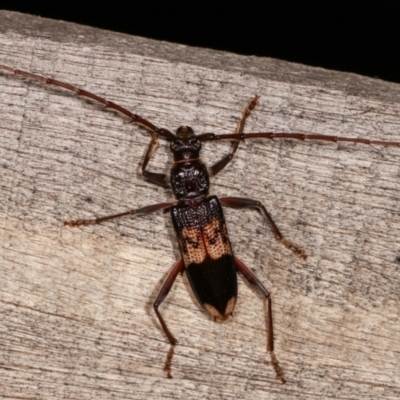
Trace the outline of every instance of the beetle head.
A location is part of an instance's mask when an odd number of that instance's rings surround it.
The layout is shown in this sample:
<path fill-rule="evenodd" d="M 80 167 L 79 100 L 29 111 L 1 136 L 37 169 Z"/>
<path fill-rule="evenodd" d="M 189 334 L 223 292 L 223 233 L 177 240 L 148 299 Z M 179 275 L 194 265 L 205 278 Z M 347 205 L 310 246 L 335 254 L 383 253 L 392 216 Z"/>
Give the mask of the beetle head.
<path fill-rule="evenodd" d="M 176 131 L 175 138 L 171 142 L 170 146 L 171 150 L 174 154 L 175 161 L 182 161 L 192 159 L 198 159 L 201 148 L 201 142 L 194 133 L 193 129 L 187 126 L 180 126 Z"/>

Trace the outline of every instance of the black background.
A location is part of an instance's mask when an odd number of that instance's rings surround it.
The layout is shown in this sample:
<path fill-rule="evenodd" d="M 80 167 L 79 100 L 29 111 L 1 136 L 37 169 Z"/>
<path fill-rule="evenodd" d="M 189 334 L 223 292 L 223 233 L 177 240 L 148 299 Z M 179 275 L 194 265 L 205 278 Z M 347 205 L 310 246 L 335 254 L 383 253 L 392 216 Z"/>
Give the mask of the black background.
<path fill-rule="evenodd" d="M 358 1 L 346 0 L 292 1 L 226 2 L 203 2 L 188 1 L 182 4 L 175 2 L 131 1 L 123 3 L 116 1 L 105 3 L 95 2 L 75 4 L 71 2 L 54 1 L 42 3 L 34 1 L 27 5 L 15 0 L 11 2 L 1 1 L 0 8 L 17 11 L 55 19 L 59 19 L 130 34 L 173 42 L 228 51 L 240 54 L 272 57 L 325 68 L 358 73 L 400 83 L 400 0 L 370 0 Z"/>

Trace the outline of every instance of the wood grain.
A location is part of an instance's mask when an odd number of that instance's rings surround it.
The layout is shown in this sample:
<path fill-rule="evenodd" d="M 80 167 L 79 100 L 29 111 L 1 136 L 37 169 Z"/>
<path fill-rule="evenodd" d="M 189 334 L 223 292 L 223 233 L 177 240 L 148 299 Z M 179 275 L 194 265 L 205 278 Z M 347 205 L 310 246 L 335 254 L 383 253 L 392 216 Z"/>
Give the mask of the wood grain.
<path fill-rule="evenodd" d="M 400 149 L 359 145 L 260 140 L 243 143 L 233 161 L 213 182 L 212 194 L 247 197 L 262 201 L 285 236 L 305 249 L 309 259 L 300 261 L 274 239 L 257 211 L 225 210 L 235 254 L 254 270 L 273 295 L 276 352 L 288 381 L 285 386 L 276 381 L 266 353 L 266 334 L 262 299 L 239 279 L 239 299 L 233 321 L 217 325 L 199 308 L 184 276 L 179 278 L 161 310 L 177 340 L 172 381 L 165 378 L 162 368 L 169 346 L 152 310 L 152 303 L 167 273 L 179 256 L 170 218 L 162 213 L 142 218 L 130 218 L 75 230 L 62 225 L 66 219 L 106 215 L 172 199 L 171 192 L 143 180 L 139 168 L 149 141 L 148 133 L 117 115 L 65 92 L 0 72 L 0 162 L 3 172 L 0 187 L 0 396 L 6 398 L 99 399 L 188 398 L 211 399 L 400 399 L 400 243 Z M 397 84 L 263 58 L 249 57 L 155 41 L 2 11 L 0 15 L 0 63 L 72 83 L 119 103 L 156 124 L 172 130 L 189 124 L 196 132 L 232 133 L 242 110 L 251 96 L 259 94 L 261 103 L 246 125 L 246 132 L 268 131 L 316 133 L 400 141 L 400 88 Z M 228 143 L 205 144 L 204 160 L 210 164 L 227 152 Z M 171 158 L 166 145 L 162 147 L 151 164 L 153 171 L 168 171 Z"/>

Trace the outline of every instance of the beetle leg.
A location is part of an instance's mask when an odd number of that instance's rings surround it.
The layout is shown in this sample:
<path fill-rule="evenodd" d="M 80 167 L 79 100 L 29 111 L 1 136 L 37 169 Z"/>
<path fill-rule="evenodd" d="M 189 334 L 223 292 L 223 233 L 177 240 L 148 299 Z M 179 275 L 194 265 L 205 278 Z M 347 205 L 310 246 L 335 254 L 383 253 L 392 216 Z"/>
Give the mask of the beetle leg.
<path fill-rule="evenodd" d="M 307 258 L 305 251 L 291 242 L 285 238 L 283 236 L 269 214 L 266 209 L 261 202 L 255 200 L 243 198 L 233 197 L 225 197 L 219 199 L 222 205 L 235 208 L 256 208 L 261 211 L 270 227 L 273 233 L 276 240 L 280 242 L 299 257 L 303 259 Z"/>
<path fill-rule="evenodd" d="M 241 140 L 232 141 L 232 145 L 230 153 L 225 156 L 219 161 L 210 167 L 210 176 L 214 176 L 218 174 L 232 159 L 235 154 Z M 237 127 L 235 133 L 240 135 L 243 131 L 246 120 L 249 116 L 258 103 L 258 96 L 256 96 L 250 100 L 247 106 L 243 111 L 242 116 L 238 122 Z"/>
<path fill-rule="evenodd" d="M 168 274 L 158 294 L 156 299 L 153 304 L 154 309 L 156 314 L 163 329 L 171 345 L 170 349 L 168 353 L 164 368 L 168 378 L 172 378 L 171 371 L 171 364 L 175 346 L 177 341 L 168 328 L 158 308 L 168 294 L 177 276 L 184 269 L 184 264 L 182 260 L 179 260 Z"/>
<path fill-rule="evenodd" d="M 117 218 L 128 215 L 142 215 L 147 214 L 161 210 L 165 210 L 176 204 L 171 202 L 172 203 L 161 203 L 149 206 L 147 206 L 142 208 L 121 213 L 108 216 L 91 219 L 75 219 L 77 220 L 72 219 L 64 222 L 64 225 L 67 225 L 71 227 L 84 226 L 95 224 L 98 224 L 102 222 Z"/>
<path fill-rule="evenodd" d="M 284 374 L 274 353 L 273 325 L 272 312 L 272 304 L 270 294 L 264 286 L 259 280 L 253 272 L 241 261 L 235 257 L 234 261 L 237 270 L 241 272 L 244 277 L 249 283 L 253 287 L 264 296 L 267 307 L 267 326 L 268 334 L 267 345 L 267 349 L 270 354 L 272 364 L 276 374 L 276 378 L 280 380 L 283 384 L 285 381 Z"/>
<path fill-rule="evenodd" d="M 150 159 L 155 152 L 157 148 L 159 143 L 157 137 L 154 135 L 147 151 L 141 168 L 142 170 L 142 175 L 150 181 L 158 185 L 166 187 L 170 187 L 170 183 L 168 181 L 167 175 L 158 173 L 151 172 L 146 169 Z"/>

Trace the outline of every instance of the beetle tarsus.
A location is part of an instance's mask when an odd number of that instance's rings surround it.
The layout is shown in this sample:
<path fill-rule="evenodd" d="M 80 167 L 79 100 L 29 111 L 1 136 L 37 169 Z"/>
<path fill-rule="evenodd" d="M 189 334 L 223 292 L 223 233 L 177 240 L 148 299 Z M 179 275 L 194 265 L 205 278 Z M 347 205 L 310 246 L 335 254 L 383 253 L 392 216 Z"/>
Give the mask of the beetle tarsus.
<path fill-rule="evenodd" d="M 175 344 L 172 344 L 168 353 L 167 356 L 164 368 L 165 373 L 166 371 L 167 377 L 168 379 L 172 379 L 173 377 L 171 374 L 171 367 L 172 359 L 174 354 Z"/>
<path fill-rule="evenodd" d="M 273 351 L 270 352 L 271 360 L 272 364 L 274 369 L 276 373 L 276 378 L 281 381 L 282 385 L 286 383 L 285 377 L 284 379 L 284 374 L 275 355 Z"/>
<path fill-rule="evenodd" d="M 282 244 L 290 250 L 298 257 L 304 260 L 308 259 L 307 258 L 307 255 L 305 251 L 301 248 L 292 243 L 288 240 L 282 237 L 278 238 L 277 238 Z"/>

